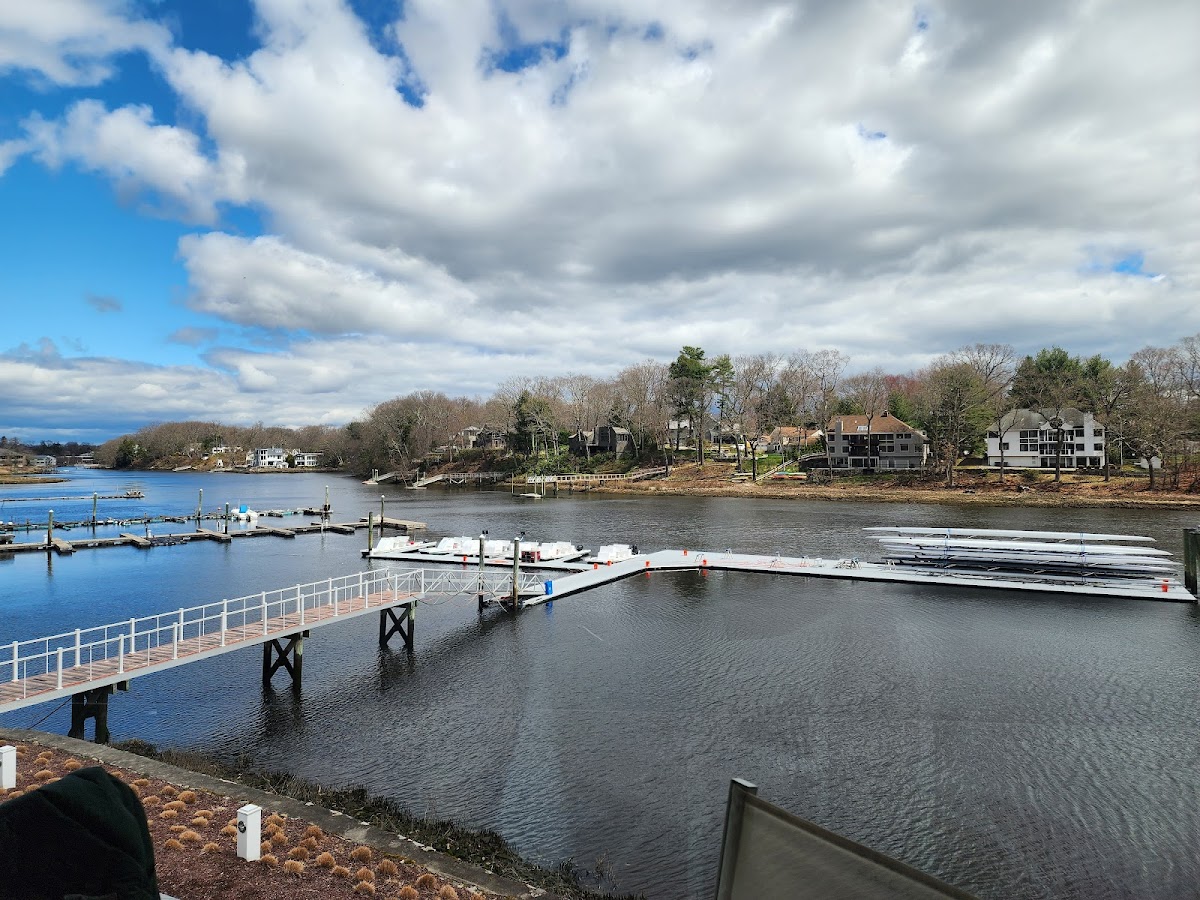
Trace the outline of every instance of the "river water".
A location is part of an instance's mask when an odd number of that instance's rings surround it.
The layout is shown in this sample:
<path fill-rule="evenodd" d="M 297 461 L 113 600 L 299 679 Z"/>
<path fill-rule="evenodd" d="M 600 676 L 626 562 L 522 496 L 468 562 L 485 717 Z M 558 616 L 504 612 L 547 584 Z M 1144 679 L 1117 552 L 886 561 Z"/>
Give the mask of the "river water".
<path fill-rule="evenodd" d="M 565 858 L 611 873 L 607 886 L 663 899 L 712 896 L 728 782 L 734 776 L 754 781 L 764 799 L 986 898 L 1200 897 L 1200 612 L 1192 605 L 719 573 L 659 574 L 631 579 L 510 617 L 493 609 L 479 617 L 472 597 L 419 607 L 415 653 L 379 648 L 372 617 L 318 630 L 306 641 L 303 691 L 262 690 L 257 647 L 133 682 L 131 693 L 115 695 L 109 719 L 114 740 L 137 737 L 162 745 L 249 756 L 258 768 L 285 769 L 330 786 L 359 784 L 425 813 L 499 831 L 527 856 L 551 865 Z M 145 500 L 100 501 L 101 517 L 194 512 L 201 488 L 206 512 L 228 503 L 262 509 L 320 505 L 328 484 L 336 521 L 356 519 L 385 503 L 388 516 L 428 522 L 431 537 L 490 531 L 490 536 L 638 544 L 643 551 L 680 547 L 818 556 L 877 558 L 861 529 L 874 523 L 1147 533 L 1179 556 L 1182 528 L 1199 524 L 1195 512 L 958 508 L 929 505 L 583 495 L 533 502 L 499 491 L 410 491 L 321 474 L 135 474 L 77 471 L 66 484 L 0 489 L 0 520 L 83 520 L 91 515 L 91 500 L 19 503 L 3 498 L 145 491 Z M 70 557 L 0 554 L 0 643 L 358 571 L 366 532 L 134 549 L 83 550 Z M 67 732 L 70 710 L 47 704 L 0 716 L 0 724 Z"/>

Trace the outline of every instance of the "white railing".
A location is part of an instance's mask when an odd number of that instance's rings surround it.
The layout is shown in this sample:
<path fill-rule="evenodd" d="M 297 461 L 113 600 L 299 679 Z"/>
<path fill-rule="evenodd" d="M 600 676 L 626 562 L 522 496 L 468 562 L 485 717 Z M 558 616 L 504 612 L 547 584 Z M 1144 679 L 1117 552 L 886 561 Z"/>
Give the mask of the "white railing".
<path fill-rule="evenodd" d="M 511 594 L 512 574 L 475 574 L 459 571 L 383 568 L 244 596 L 44 637 L 0 645 L 0 682 L 23 682 L 27 691 L 28 679 L 55 674 L 57 688 L 61 690 L 65 671 L 73 684 L 113 675 L 111 662 L 117 662 L 116 674 L 166 661 L 165 648 L 169 648 L 171 660 L 194 653 L 317 624 L 311 611 L 322 607 L 321 624 L 349 612 L 348 601 L 386 593 L 393 600 L 402 597 L 423 598 L 430 594 L 451 595 L 483 593 L 491 596 Z M 537 575 L 525 575 L 518 581 L 521 593 L 542 592 L 542 582 Z"/>

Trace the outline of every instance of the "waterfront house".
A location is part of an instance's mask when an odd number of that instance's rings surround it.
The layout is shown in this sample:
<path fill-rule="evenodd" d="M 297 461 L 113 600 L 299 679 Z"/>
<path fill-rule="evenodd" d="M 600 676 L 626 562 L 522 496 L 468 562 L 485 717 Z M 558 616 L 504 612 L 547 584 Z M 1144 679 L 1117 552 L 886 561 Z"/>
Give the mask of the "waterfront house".
<path fill-rule="evenodd" d="M 578 430 L 568 438 L 568 449 L 573 455 L 588 456 L 593 454 L 608 453 L 623 455 L 632 447 L 632 435 L 628 429 L 604 424 L 593 431 Z"/>
<path fill-rule="evenodd" d="M 306 452 L 297 450 L 292 452 L 295 467 L 300 468 L 315 468 L 319 466 L 322 452 Z"/>
<path fill-rule="evenodd" d="M 54 470 L 57 466 L 57 461 L 56 457 L 48 455 L 36 455 L 31 458 L 30 463 L 32 467 L 44 470 Z"/>
<path fill-rule="evenodd" d="M 508 434 L 500 429 L 488 428 L 480 428 L 475 439 L 475 447 L 482 450 L 504 451 L 508 450 L 509 444 Z"/>
<path fill-rule="evenodd" d="M 834 469 L 890 470 L 923 468 L 926 464 L 928 453 L 927 439 L 922 432 L 886 411 L 869 419 L 864 415 L 845 415 L 834 418 L 826 431 L 831 462 Z"/>
<path fill-rule="evenodd" d="M 1061 463 L 1061 468 L 1099 467 L 1104 464 L 1106 449 L 1104 428 L 1095 422 L 1093 414 L 1073 408 L 1059 409 L 1019 409 L 1008 412 L 1000 420 L 998 429 L 990 430 L 987 435 L 987 465 L 1001 466 L 1001 449 L 1004 467 L 1054 469 Z M 1061 459 L 1056 459 L 1061 446 Z"/>
<path fill-rule="evenodd" d="M 287 468 L 286 455 L 284 449 L 280 447 L 273 448 L 261 448 L 253 451 L 253 458 L 251 464 L 257 468 Z"/>

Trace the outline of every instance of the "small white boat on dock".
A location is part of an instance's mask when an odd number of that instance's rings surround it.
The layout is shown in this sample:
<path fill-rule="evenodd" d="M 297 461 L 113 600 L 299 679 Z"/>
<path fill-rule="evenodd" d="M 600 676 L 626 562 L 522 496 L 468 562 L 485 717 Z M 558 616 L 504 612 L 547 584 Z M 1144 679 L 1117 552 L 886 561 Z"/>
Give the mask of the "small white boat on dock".
<path fill-rule="evenodd" d="M 613 564 L 633 558 L 638 552 L 636 546 L 624 544 L 601 545 L 595 555 L 587 557 L 583 562 L 592 563 L 597 563 L 602 565 Z"/>
<path fill-rule="evenodd" d="M 433 541 L 414 541 L 410 536 L 391 536 L 381 538 L 373 548 L 362 554 L 371 558 L 394 559 L 404 559 L 405 555 L 417 552 L 433 546 Z"/>

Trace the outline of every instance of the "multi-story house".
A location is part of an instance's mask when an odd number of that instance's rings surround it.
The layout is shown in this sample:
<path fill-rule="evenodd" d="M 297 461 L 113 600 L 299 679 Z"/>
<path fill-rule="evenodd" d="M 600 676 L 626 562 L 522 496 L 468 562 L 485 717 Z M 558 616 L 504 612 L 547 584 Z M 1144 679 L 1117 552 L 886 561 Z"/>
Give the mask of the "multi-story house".
<path fill-rule="evenodd" d="M 829 447 L 831 465 L 836 469 L 888 470 L 921 468 L 925 466 L 928 453 L 926 437 L 923 433 L 885 411 L 869 419 L 864 415 L 847 415 L 835 417 L 825 432 Z"/>
<path fill-rule="evenodd" d="M 258 468 L 286 468 L 287 464 L 285 452 L 282 448 L 276 447 L 274 448 L 260 448 L 255 450 L 252 465 Z"/>
<path fill-rule="evenodd" d="M 1058 467 L 1058 456 L 1061 448 L 1061 468 L 1099 467 L 1104 464 L 1106 449 L 1104 428 L 1095 422 L 1093 414 L 1073 408 L 1058 409 L 1017 409 L 1005 414 L 999 422 L 999 427 L 987 433 L 987 464 L 1000 467 L 1003 448 L 1003 465 L 1007 467 L 1052 469 Z"/>

